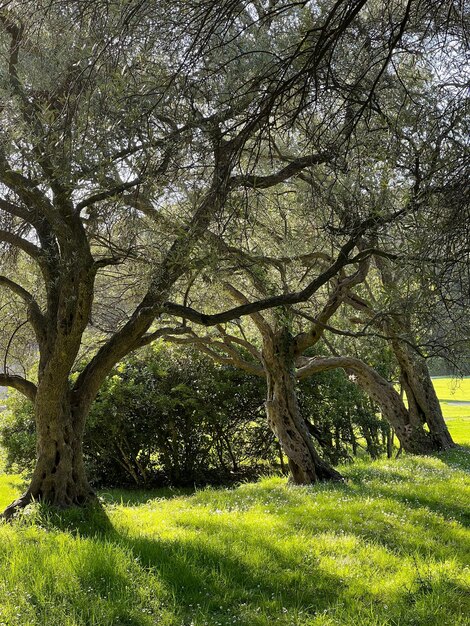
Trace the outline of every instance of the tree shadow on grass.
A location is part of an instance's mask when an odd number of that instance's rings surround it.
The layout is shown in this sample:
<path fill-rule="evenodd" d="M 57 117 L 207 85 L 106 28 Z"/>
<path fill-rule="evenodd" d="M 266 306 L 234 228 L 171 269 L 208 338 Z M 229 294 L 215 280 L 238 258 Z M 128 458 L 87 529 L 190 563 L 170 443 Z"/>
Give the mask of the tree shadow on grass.
<path fill-rule="evenodd" d="M 459 444 L 458 446 L 447 451 L 436 454 L 436 457 L 444 463 L 453 469 L 459 469 L 463 471 L 470 471 L 470 445 Z"/>
<path fill-rule="evenodd" d="M 246 542 L 247 556 L 243 558 L 230 550 L 230 544 L 214 546 L 205 541 L 167 541 L 144 537 L 121 537 L 118 542 L 123 542 L 139 559 L 143 566 L 152 569 L 171 591 L 184 623 L 190 623 L 196 614 L 221 624 L 230 624 L 236 617 L 236 623 L 250 626 L 257 623 L 258 613 L 270 616 L 267 622 L 275 624 L 276 616 L 293 615 L 300 610 L 306 615 L 320 613 L 337 603 L 346 585 L 339 577 L 316 565 L 308 581 L 304 573 L 293 567 L 293 562 L 273 546 L 265 542 Z M 261 551 L 263 557 L 255 563 L 250 563 L 250 553 L 256 551 L 259 557 Z"/>
<path fill-rule="evenodd" d="M 169 533 L 162 537 L 146 522 L 145 526 L 150 534 L 139 533 L 139 512 L 129 511 L 123 526 L 114 527 L 103 506 L 57 512 L 44 509 L 45 526 L 101 541 L 128 555 L 144 573 L 160 583 L 165 591 L 165 604 L 184 625 L 194 621 L 211 624 L 239 623 L 245 626 L 270 623 L 288 624 L 288 617 L 303 613 L 298 624 L 336 606 L 348 597 L 348 584 L 322 560 L 323 553 L 311 548 L 323 535 L 338 536 L 338 543 L 323 544 L 327 559 L 359 559 L 357 566 L 378 548 L 377 563 L 387 552 L 391 569 L 400 568 L 401 558 L 421 555 L 424 560 L 465 562 L 464 550 L 456 549 L 462 542 L 465 507 L 453 502 L 445 471 L 440 492 L 427 491 L 427 470 L 431 486 L 434 473 L 440 473 L 430 464 L 416 485 L 405 486 L 410 469 L 392 471 L 378 465 L 352 472 L 352 480 L 344 484 L 326 484 L 308 488 L 291 488 L 280 482 L 242 485 L 238 488 L 200 491 L 187 499 L 188 514 L 178 511 Z M 123 502 L 133 506 L 154 501 L 186 495 L 187 491 L 174 490 L 142 492 L 116 490 L 104 501 L 112 505 Z M 124 581 L 106 576 L 105 570 L 96 569 L 83 577 L 82 585 L 97 586 L 104 577 L 110 597 L 118 597 Z M 271 530 L 252 527 L 253 517 L 243 518 L 244 512 L 270 516 Z M 360 606 L 377 606 L 378 615 L 383 610 L 367 586 L 361 587 Z M 408 595 L 428 593 L 418 585 L 418 591 L 408 592 L 406 588 L 397 589 L 393 603 L 405 603 Z M 272 538 L 292 537 L 298 534 L 299 539 L 292 554 Z M 341 539 L 348 536 L 358 538 L 357 549 L 342 554 Z M 435 580 L 430 579 L 429 593 L 438 592 Z M 456 588 L 454 601 L 469 590 Z M 152 514 L 152 505 L 145 514 Z"/>
<path fill-rule="evenodd" d="M 122 488 L 102 489 L 98 490 L 98 495 L 101 501 L 107 505 L 139 506 L 153 500 L 165 500 L 193 494 L 196 488 L 186 487 L 181 488 L 165 487 L 153 489 L 120 489 Z"/>
<path fill-rule="evenodd" d="M 361 472 L 361 478 L 353 481 L 354 487 L 358 495 L 371 496 L 376 496 L 393 499 L 402 504 L 413 509 L 427 509 L 449 520 L 456 520 L 467 528 L 470 524 L 470 507 L 465 504 L 461 504 L 452 497 L 452 493 L 442 482 L 442 490 L 438 493 L 432 491 L 425 482 L 410 483 L 409 477 L 405 479 L 398 472 L 389 472 L 386 468 L 376 467 L 368 473 Z M 446 463 L 454 469 L 462 469 L 462 464 L 455 465 L 450 461 Z M 364 478 L 373 480 L 372 484 Z M 461 463 L 461 454 L 457 460 Z M 434 484 L 431 479 L 431 487 Z M 411 485 L 408 489 L 406 484 Z"/>
<path fill-rule="evenodd" d="M 470 508 L 464 504 L 460 505 L 455 502 L 449 503 L 444 502 L 437 496 L 430 495 L 425 492 L 425 486 L 423 486 L 423 493 L 418 494 L 416 493 L 405 494 L 396 489 L 385 486 L 381 488 L 368 489 L 362 488 L 363 492 L 368 491 L 372 493 L 392 498 L 402 504 L 415 510 L 428 510 L 438 514 L 448 521 L 456 521 L 466 528 L 470 527 Z"/>
<path fill-rule="evenodd" d="M 425 553 L 427 557 L 434 547 L 421 528 L 417 529 L 416 537 L 409 538 L 388 527 L 378 527 L 371 533 L 359 523 L 347 526 L 347 535 L 358 537 L 357 552 L 341 548 L 344 519 L 325 519 L 325 528 L 303 526 L 300 549 L 293 553 L 275 544 L 269 534 L 246 532 L 243 522 L 231 529 L 230 521 L 215 513 L 206 520 L 192 519 L 175 520 L 175 530 L 182 527 L 185 532 L 159 537 L 157 527 L 153 536 L 135 534 L 113 526 L 104 509 L 80 511 L 63 511 L 47 518 L 53 528 L 100 540 L 117 551 L 123 550 L 142 571 L 162 585 L 164 596 L 163 602 L 181 624 L 200 623 L 227 625 L 234 622 L 246 626 L 273 624 L 303 623 L 348 601 L 349 581 L 329 570 L 321 557 L 359 559 L 376 558 L 381 562 L 382 556 L 373 552 L 367 557 L 362 548 L 370 544 L 375 551 L 379 547 L 391 555 L 390 567 L 400 568 L 400 555 Z M 81 575 L 80 586 L 90 585 L 99 592 L 101 584 L 109 599 L 118 598 L 121 589 L 129 597 L 129 591 L 121 577 L 102 565 L 91 568 Z M 400 611 L 409 598 L 412 603 L 424 595 L 439 593 L 438 581 L 426 578 L 426 570 L 419 570 L 416 586 L 399 588 L 386 600 L 392 611 Z M 373 605 L 375 614 L 390 618 L 390 613 L 369 589 L 366 576 L 357 599 L 362 608 Z M 297 534 L 295 515 L 288 516 L 276 514 L 276 522 L 270 531 L 283 538 Z M 308 540 L 313 545 L 325 530 L 338 535 L 338 544 L 315 551 L 309 561 L 301 557 L 309 555 Z M 447 560 L 453 556 L 451 546 L 444 546 L 442 552 L 432 555 L 437 560 Z M 460 603 L 462 594 L 469 590 L 457 588 L 458 583 L 451 582 L 456 588 L 452 593 L 452 602 Z M 427 526 L 432 540 L 440 535 L 441 527 Z M 130 623 L 138 625 L 148 623 L 135 617 Z M 353 499 L 361 500 L 364 494 L 350 493 Z M 340 493 L 347 494 L 347 488 L 341 488 Z"/>
<path fill-rule="evenodd" d="M 433 503 L 441 516 L 443 507 L 425 495 L 412 501 L 400 492 L 402 482 L 384 475 L 384 485 L 352 483 L 305 488 L 290 488 L 281 483 L 276 486 L 244 485 L 238 489 L 201 492 L 188 499 L 188 510 L 202 505 L 203 515 L 185 515 L 175 520 L 170 534 L 164 537 L 150 527 L 151 535 L 139 534 L 139 526 L 132 523 L 133 512 L 124 527 L 114 527 L 103 505 L 57 512 L 46 509 L 42 512 L 45 526 L 100 541 L 129 557 L 145 575 L 162 585 L 165 605 L 181 623 L 236 624 L 253 626 L 270 623 L 288 624 L 288 615 L 301 624 L 326 611 L 330 611 L 348 597 L 348 582 L 331 571 L 322 560 L 323 552 L 309 549 L 323 533 L 337 535 L 339 543 L 344 536 L 357 536 L 359 552 L 345 552 L 344 557 L 364 559 L 368 545 L 387 552 L 391 559 L 391 567 L 400 567 L 399 562 L 404 555 L 420 554 L 438 561 L 461 558 L 455 553 L 459 530 L 440 516 L 428 515 Z M 121 591 L 129 603 L 130 593 L 122 577 L 108 572 L 106 568 L 95 566 L 81 575 L 80 585 L 107 590 L 108 598 L 118 598 Z M 253 533 L 250 519 L 236 518 L 236 524 L 231 525 L 230 512 L 239 510 L 240 503 L 247 502 L 265 514 L 267 506 L 273 509 L 271 531 Z M 402 506 L 423 513 L 418 518 L 408 514 L 412 532 L 404 532 L 400 521 L 386 516 L 392 511 L 400 518 Z M 362 606 L 375 606 L 379 615 L 383 609 L 369 590 L 365 579 L 359 602 Z M 292 537 L 299 533 L 299 547 L 292 553 L 276 544 L 272 537 Z M 331 559 L 343 559 L 341 544 L 325 548 Z M 406 602 L 408 590 L 398 588 L 392 603 Z M 148 623 L 144 618 L 135 617 L 129 622 L 138 626 Z M 389 501 L 383 511 L 380 506 L 381 495 Z M 434 592 L 435 581 L 431 580 L 429 593 Z"/>
<path fill-rule="evenodd" d="M 210 533 L 214 539 L 212 544 L 208 534 L 191 532 L 176 538 L 163 538 L 156 536 L 134 535 L 114 528 L 104 508 L 95 506 L 80 510 L 46 511 L 43 515 L 48 528 L 104 541 L 118 550 L 123 549 L 149 575 L 153 576 L 162 584 L 178 618 L 178 623 L 189 624 L 196 618 L 203 623 L 226 625 L 233 622 L 247 626 L 270 623 L 287 623 L 287 616 L 292 616 L 301 609 L 305 616 L 323 611 L 336 604 L 345 586 L 345 582 L 313 563 L 313 575 L 308 583 L 304 574 L 294 567 L 291 556 L 260 536 L 243 538 L 243 527 L 234 531 L 233 544 L 224 522 L 214 522 Z M 106 575 L 99 569 L 84 577 L 79 584 L 96 588 Z M 123 581 L 116 579 L 115 584 L 121 589 Z M 216 541 L 219 534 L 224 536 L 223 541 Z M 252 556 L 256 551 L 257 557 L 252 561 Z M 236 542 L 238 549 L 232 549 Z M 244 542 L 244 549 L 239 549 Z"/>
<path fill-rule="evenodd" d="M 41 526 L 49 530 L 59 531 L 90 538 L 110 538 L 114 535 L 115 531 L 110 519 L 102 503 L 97 498 L 84 507 L 72 507 L 63 509 L 59 509 L 42 503 L 37 503 L 37 511 L 38 521 Z"/>

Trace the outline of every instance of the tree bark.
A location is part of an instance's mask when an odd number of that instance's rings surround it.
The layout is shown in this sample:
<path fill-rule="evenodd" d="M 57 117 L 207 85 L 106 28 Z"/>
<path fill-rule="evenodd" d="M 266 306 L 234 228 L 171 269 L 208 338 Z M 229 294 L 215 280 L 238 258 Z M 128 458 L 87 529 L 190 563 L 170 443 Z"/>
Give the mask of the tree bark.
<path fill-rule="evenodd" d="M 82 444 L 85 421 L 85 411 L 80 407 L 74 406 L 70 395 L 67 390 L 60 394 L 51 386 L 43 384 L 39 386 L 35 404 L 35 415 L 37 438 L 37 459 L 31 482 L 26 492 L 4 510 L 3 516 L 7 519 L 11 518 L 17 510 L 34 501 L 38 501 L 61 508 L 77 505 L 82 506 L 95 497 L 87 479 L 84 465 Z"/>
<path fill-rule="evenodd" d="M 31 482 L 26 492 L 3 512 L 4 517 L 9 518 L 20 508 L 35 500 L 62 508 L 77 505 L 83 505 L 94 496 L 86 478 L 82 446 L 85 422 L 91 403 L 81 401 L 71 388 L 70 375 L 80 347 L 82 335 L 88 322 L 93 299 L 94 269 L 91 257 L 86 249 L 72 259 L 73 255 L 64 245 L 64 254 L 68 255 L 61 265 L 61 290 L 56 300 L 49 303 L 50 308 L 44 343 L 40 345 L 40 358 L 37 389 L 34 399 L 34 406 L 37 441 L 37 459 Z"/>
<path fill-rule="evenodd" d="M 399 338 L 405 336 L 414 339 L 411 329 L 410 314 L 405 312 L 400 315 L 392 315 L 384 324 L 386 332 L 391 338 L 390 343 L 400 369 L 400 381 L 407 397 L 410 421 L 417 428 L 423 424 L 427 425 L 435 450 L 445 450 L 455 446 L 443 417 L 439 401 L 435 392 L 425 359 L 417 354 L 409 344 Z M 384 286 L 392 293 L 397 289 L 391 265 L 386 259 L 377 257 L 376 262 Z"/>
<path fill-rule="evenodd" d="M 272 334 L 270 339 L 264 341 L 263 358 L 267 382 L 267 397 L 265 405 L 269 426 L 278 439 L 282 448 L 288 459 L 292 482 L 296 484 L 311 484 L 321 480 L 342 480 L 342 476 L 320 457 L 316 451 L 304 420 L 301 416 L 297 400 L 292 338 L 287 331 L 283 330 Z"/>
<path fill-rule="evenodd" d="M 391 459 L 393 455 L 393 453 L 394 433 L 393 428 L 389 427 L 386 434 L 386 438 L 387 458 Z"/>
<path fill-rule="evenodd" d="M 455 446 L 442 414 L 442 410 L 433 385 L 426 362 L 412 351 L 410 346 L 396 339 L 392 343 L 392 347 L 400 368 L 400 379 L 408 401 L 408 408 L 411 420 L 418 424 L 427 424 L 436 450 L 445 450 Z"/>
<path fill-rule="evenodd" d="M 372 368 L 359 359 L 351 357 L 328 357 L 312 359 L 309 364 L 301 368 L 296 372 L 299 379 L 319 372 L 337 368 L 342 368 L 348 373 L 353 381 L 357 384 L 380 406 L 383 416 L 393 428 L 404 451 L 415 454 L 427 454 L 436 450 L 436 445 L 429 432 L 424 429 L 422 423 L 417 423 L 406 407 L 393 385 L 383 378 Z"/>

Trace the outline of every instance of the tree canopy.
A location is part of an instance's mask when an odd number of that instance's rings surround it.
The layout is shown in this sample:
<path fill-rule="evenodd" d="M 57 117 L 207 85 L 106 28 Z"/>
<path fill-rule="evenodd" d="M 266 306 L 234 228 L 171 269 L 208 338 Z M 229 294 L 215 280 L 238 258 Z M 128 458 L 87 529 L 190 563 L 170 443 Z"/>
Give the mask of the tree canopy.
<path fill-rule="evenodd" d="M 422 260 L 433 240 L 419 235 L 439 214 L 445 224 L 453 278 L 461 276 L 460 264 L 469 260 L 464 234 L 453 228 L 452 211 L 461 210 L 465 168 L 463 81 L 458 72 L 465 51 L 464 8 L 455 2 L 345 0 L 317 2 L 136 2 L 68 2 L 14 0 L 2 3 L 0 11 L 1 84 L 0 189 L 0 239 L 3 243 L 1 284 L 3 364 L 0 383 L 16 388 L 34 402 L 39 455 L 29 490 L 6 513 L 36 497 L 58 505 L 81 504 L 92 496 L 83 466 L 82 443 L 87 414 L 105 378 L 121 358 L 160 337 L 186 333 L 177 318 L 208 327 L 249 315 L 260 322 L 261 312 L 278 306 L 291 313 L 292 307 L 344 289 L 344 282 L 361 283 L 372 258 Z M 226 256 L 237 276 L 246 269 L 256 284 L 252 299 L 228 307 L 219 297 L 217 262 Z M 210 287 L 195 308 L 191 290 L 203 279 Z M 320 262 L 316 268 L 301 264 L 309 254 Z M 315 454 L 303 426 L 303 442 Z"/>

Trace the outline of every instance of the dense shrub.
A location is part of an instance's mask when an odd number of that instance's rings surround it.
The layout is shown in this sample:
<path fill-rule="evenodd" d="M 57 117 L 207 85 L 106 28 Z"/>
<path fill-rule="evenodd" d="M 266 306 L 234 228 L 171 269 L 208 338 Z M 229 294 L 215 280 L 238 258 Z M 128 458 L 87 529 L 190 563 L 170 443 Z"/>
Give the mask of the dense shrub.
<path fill-rule="evenodd" d="M 1 413 L 0 422 L 0 444 L 4 453 L 5 469 L 10 472 L 19 472 L 32 470 L 34 464 L 36 443 L 35 429 L 32 404 L 22 396 L 15 392 L 8 395 L 4 402 L 5 406 L 5 410 Z"/>
<path fill-rule="evenodd" d="M 160 349 L 146 358 L 130 358 L 116 370 L 103 387 L 91 413 L 85 440 L 85 451 L 95 479 L 102 483 L 127 482 L 130 477 L 135 484 L 148 484 L 156 481 L 174 484 L 187 484 L 226 481 L 258 470 L 268 462 L 273 462 L 277 453 L 273 437 L 265 423 L 263 404 L 263 382 L 231 368 L 217 366 L 209 359 L 197 353 Z"/>
<path fill-rule="evenodd" d="M 303 415 L 307 417 L 311 433 L 321 446 L 324 454 L 332 463 L 348 460 L 362 452 L 368 453 L 372 458 L 376 458 L 384 452 L 390 452 L 392 432 L 388 423 L 383 420 L 375 404 L 339 369 L 321 373 L 302 382 L 300 386 L 299 401 Z"/>
<path fill-rule="evenodd" d="M 121 363 L 106 380 L 94 404 L 87 425 L 84 446 L 88 471 L 95 485 L 133 485 L 146 486 L 157 484 L 187 485 L 228 482 L 274 470 L 284 469 L 283 459 L 279 452 L 279 446 L 267 426 L 264 409 L 265 384 L 263 379 L 249 376 L 234 368 L 217 365 L 208 357 L 197 352 L 187 351 L 164 345 L 152 348 Z M 381 418 L 373 404 L 341 371 L 324 372 L 299 384 L 299 397 L 302 413 L 308 420 L 311 432 L 322 448 L 324 455 L 333 463 L 348 459 L 364 451 L 374 457 L 391 448 L 390 428 Z M 6 452 L 8 470 L 29 470 L 33 463 L 35 446 L 34 423 L 30 402 L 13 393 L 7 400 L 7 409 L 2 415 L 0 423 L 0 443 Z"/>

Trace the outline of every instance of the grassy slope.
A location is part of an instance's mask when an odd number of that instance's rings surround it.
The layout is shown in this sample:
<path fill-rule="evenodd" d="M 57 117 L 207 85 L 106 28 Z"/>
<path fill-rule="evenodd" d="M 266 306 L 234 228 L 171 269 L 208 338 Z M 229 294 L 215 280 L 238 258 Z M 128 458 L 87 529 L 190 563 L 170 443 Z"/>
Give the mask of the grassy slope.
<path fill-rule="evenodd" d="M 142 492 L 114 491 L 102 494 L 104 509 L 86 512 L 68 511 L 59 516 L 32 508 L 17 524 L 0 526 L 0 626 L 147 626 L 260 625 L 307 626 L 463 626 L 470 623 L 470 534 L 467 527 L 470 520 L 470 449 L 463 448 L 434 458 L 405 457 L 395 461 L 363 462 L 342 469 L 349 481 L 344 485 L 324 485 L 311 488 L 289 488 L 282 479 L 274 478 L 228 490 L 205 490 L 189 496 L 170 491 Z M 461 443 L 470 442 L 470 414 L 455 411 L 459 407 L 443 405 L 454 437 Z M 19 477 L 0 475 L 0 508 L 12 501 L 21 488 Z M 437 381 L 440 398 L 457 399 L 447 395 L 448 384 Z"/>
<path fill-rule="evenodd" d="M 470 469 L 469 450 L 462 450 L 437 458 L 406 457 L 398 460 L 359 464 L 343 468 L 349 483 L 308 488 L 289 488 L 282 479 L 274 478 L 228 490 L 206 490 L 187 496 L 116 491 L 104 495 L 106 513 L 65 512 L 61 516 L 33 511 L 19 524 L 0 527 L 0 623 L 15 625 L 61 625 L 138 626 L 159 624 L 187 626 L 242 624 L 246 626 L 276 625 L 347 626 L 370 625 L 463 626 L 470 611 L 470 535 L 466 526 L 469 521 L 470 484 L 463 465 Z M 0 485 L 0 505 L 8 504 L 16 488 L 15 479 L 3 476 Z"/>

